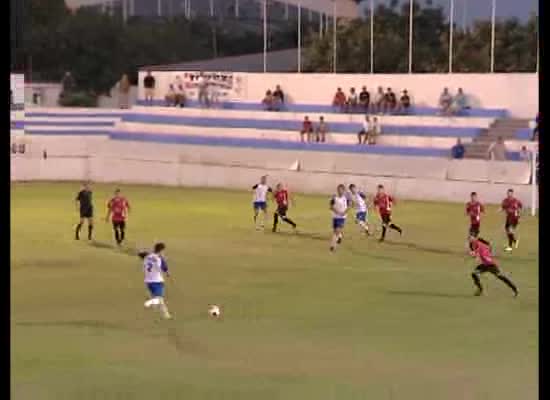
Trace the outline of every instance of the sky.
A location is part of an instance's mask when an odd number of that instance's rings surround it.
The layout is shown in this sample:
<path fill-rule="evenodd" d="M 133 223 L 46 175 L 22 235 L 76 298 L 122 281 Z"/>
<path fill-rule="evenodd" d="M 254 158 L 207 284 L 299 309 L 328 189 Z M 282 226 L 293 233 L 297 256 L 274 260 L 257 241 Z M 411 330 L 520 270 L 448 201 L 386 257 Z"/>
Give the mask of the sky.
<path fill-rule="evenodd" d="M 464 23 L 469 24 L 478 19 L 491 19 L 492 0 L 454 0 L 455 13 L 454 16 L 456 22 L 460 25 Z M 539 0 L 496 0 L 496 14 L 497 18 L 502 17 L 517 17 L 523 21 L 527 20 L 534 10 L 538 15 L 538 4 Z M 433 4 L 443 6 L 447 14 L 449 13 L 450 5 L 451 0 L 433 0 Z M 367 8 L 370 7 L 370 0 L 363 0 L 362 6 Z M 374 0 L 376 4 L 382 3 L 389 4 L 391 0 Z M 401 4 L 408 3 L 408 0 L 399 0 Z M 426 0 L 415 0 L 425 5 Z"/>
<path fill-rule="evenodd" d="M 492 0 L 454 0 L 455 4 L 455 19 L 459 25 L 465 22 L 469 24 L 476 19 L 482 18 L 487 20 L 491 15 L 491 6 Z M 531 12 L 536 11 L 538 15 L 538 4 L 539 0 L 496 0 L 496 13 L 497 17 L 517 17 L 523 21 L 527 20 Z M 97 3 L 98 0 L 65 0 L 68 5 L 80 5 L 93 3 Z M 434 5 L 442 5 L 448 14 L 451 0 L 433 0 Z M 389 4 L 391 0 L 374 0 L 376 4 L 382 3 Z M 363 0 L 362 7 L 369 7 L 370 0 Z M 413 0 L 425 4 L 426 0 Z M 400 3 L 405 3 L 409 0 L 399 0 Z"/>

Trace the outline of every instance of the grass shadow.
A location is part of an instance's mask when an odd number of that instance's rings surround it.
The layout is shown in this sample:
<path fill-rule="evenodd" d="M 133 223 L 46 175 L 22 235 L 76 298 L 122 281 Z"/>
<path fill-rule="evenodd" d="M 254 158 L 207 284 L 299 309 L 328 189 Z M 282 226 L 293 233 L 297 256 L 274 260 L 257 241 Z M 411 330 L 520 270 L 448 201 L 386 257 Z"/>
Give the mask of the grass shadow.
<path fill-rule="evenodd" d="M 474 298 L 474 295 L 469 295 L 453 293 L 430 292 L 426 291 L 405 291 L 393 290 L 389 290 L 385 292 L 391 295 L 414 297 L 439 298 L 448 298 L 452 299 L 463 298 Z"/>
<path fill-rule="evenodd" d="M 384 244 L 396 247 L 400 247 L 429 253 L 433 254 L 446 255 L 464 256 L 466 254 L 465 250 L 461 251 L 431 247 L 426 246 L 414 243 L 406 242 L 399 242 L 385 241 Z"/>

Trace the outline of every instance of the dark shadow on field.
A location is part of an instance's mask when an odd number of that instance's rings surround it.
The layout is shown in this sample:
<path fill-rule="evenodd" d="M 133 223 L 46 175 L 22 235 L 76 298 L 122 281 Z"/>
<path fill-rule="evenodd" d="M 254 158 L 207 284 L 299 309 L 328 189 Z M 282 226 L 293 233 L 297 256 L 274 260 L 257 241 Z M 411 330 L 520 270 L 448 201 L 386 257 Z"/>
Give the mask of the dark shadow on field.
<path fill-rule="evenodd" d="M 425 246 L 414 243 L 406 242 L 399 242 L 385 241 L 382 245 L 388 245 L 396 247 L 401 247 L 421 251 L 434 254 L 448 255 L 463 256 L 466 254 L 466 250 L 459 251 Z"/>
<path fill-rule="evenodd" d="M 310 240 L 328 241 L 329 239 L 328 237 L 318 233 L 305 232 L 301 231 L 294 232 L 288 231 L 278 231 L 272 234 L 276 235 L 287 236 L 292 236 L 301 238 L 312 239 Z"/>
<path fill-rule="evenodd" d="M 97 241 L 93 241 L 89 242 L 89 245 L 95 248 L 100 249 L 110 250 L 118 253 L 122 253 L 131 256 L 138 256 L 138 251 L 135 247 L 126 245 L 118 246 L 114 244 L 105 242 Z"/>
<path fill-rule="evenodd" d="M 445 298 L 474 298 L 474 295 L 467 295 L 463 294 L 434 292 L 420 291 L 405 291 L 393 290 L 389 290 L 385 292 L 391 295 L 405 296 L 420 297 Z"/>
<path fill-rule="evenodd" d="M 93 329 L 100 332 L 109 330 L 129 332 L 148 337 L 157 338 L 161 337 L 165 335 L 166 339 L 175 349 L 181 355 L 203 353 L 207 350 L 205 347 L 195 340 L 180 335 L 177 328 L 173 325 L 173 321 L 166 321 L 158 319 L 156 322 L 159 324 L 165 324 L 164 333 L 156 332 L 149 332 L 141 328 L 136 328 L 120 324 L 107 323 L 102 321 L 92 320 L 72 320 L 61 321 L 57 320 L 49 321 L 25 321 L 15 322 L 15 326 L 28 327 L 47 328 L 51 327 L 56 328 L 80 328 Z"/>

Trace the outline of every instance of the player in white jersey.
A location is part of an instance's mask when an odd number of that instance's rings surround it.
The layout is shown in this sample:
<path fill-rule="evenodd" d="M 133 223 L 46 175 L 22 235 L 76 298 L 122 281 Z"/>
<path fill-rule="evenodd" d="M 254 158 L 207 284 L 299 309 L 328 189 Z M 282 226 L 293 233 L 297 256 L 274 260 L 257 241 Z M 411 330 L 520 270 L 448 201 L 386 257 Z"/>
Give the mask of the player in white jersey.
<path fill-rule="evenodd" d="M 340 244 L 343 238 L 343 230 L 345 223 L 347 210 L 349 205 L 349 201 L 346 195 L 346 190 L 344 185 L 340 184 L 337 188 L 337 194 L 332 197 L 330 201 L 330 209 L 332 212 L 332 221 L 333 233 L 331 241 L 330 250 L 335 251 L 337 245 Z"/>
<path fill-rule="evenodd" d="M 144 282 L 150 294 L 151 298 L 144 303 L 145 307 L 149 308 L 153 306 L 159 309 L 163 318 L 170 319 L 171 317 L 168 311 L 164 298 L 164 275 L 169 276 L 167 264 L 163 256 L 165 245 L 162 243 L 156 243 L 152 253 L 144 252 L 140 252 L 139 255 L 143 260 Z"/>
<path fill-rule="evenodd" d="M 253 197 L 254 221 L 257 229 L 263 229 L 267 218 L 267 195 L 273 191 L 267 184 L 267 176 L 262 176 L 259 183 L 253 186 L 252 188 L 254 192 Z M 262 212 L 262 219 L 260 223 L 260 227 L 258 227 L 258 216 L 261 210 Z"/>
<path fill-rule="evenodd" d="M 370 235 L 369 231 L 368 222 L 368 206 L 366 200 L 366 195 L 362 192 L 358 190 L 355 184 L 349 184 L 349 190 L 351 195 L 351 199 L 352 203 L 355 207 L 356 211 L 356 222 L 360 227 L 365 234 Z"/>

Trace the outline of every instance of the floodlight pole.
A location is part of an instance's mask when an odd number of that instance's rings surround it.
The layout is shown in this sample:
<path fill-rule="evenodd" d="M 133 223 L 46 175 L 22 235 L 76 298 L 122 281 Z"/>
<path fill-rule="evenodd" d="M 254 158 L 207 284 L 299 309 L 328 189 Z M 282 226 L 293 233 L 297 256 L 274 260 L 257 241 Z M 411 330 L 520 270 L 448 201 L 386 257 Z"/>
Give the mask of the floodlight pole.
<path fill-rule="evenodd" d="M 496 23 L 496 0 L 492 0 L 492 5 L 491 28 L 491 45 L 490 68 L 490 72 L 494 74 L 495 64 L 495 57 Z"/>
<path fill-rule="evenodd" d="M 410 75 L 412 73 L 413 59 L 413 32 L 414 10 L 414 0 L 410 0 L 409 21 L 409 62 L 408 71 Z"/>

